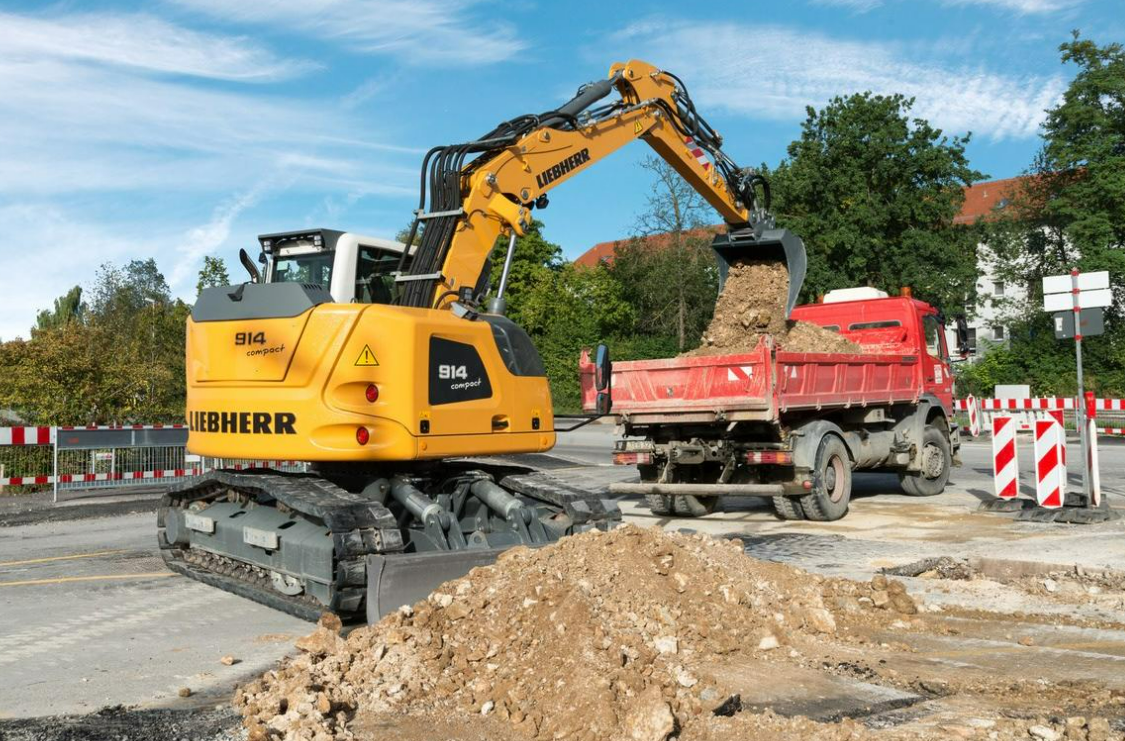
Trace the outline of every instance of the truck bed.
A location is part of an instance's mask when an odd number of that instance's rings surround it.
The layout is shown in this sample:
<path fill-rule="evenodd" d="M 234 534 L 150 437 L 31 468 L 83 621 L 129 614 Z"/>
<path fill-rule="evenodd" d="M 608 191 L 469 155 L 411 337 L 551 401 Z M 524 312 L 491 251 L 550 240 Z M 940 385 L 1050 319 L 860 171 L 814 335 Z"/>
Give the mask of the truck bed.
<path fill-rule="evenodd" d="M 906 353 L 898 343 L 877 344 L 860 353 L 798 353 L 775 349 L 765 337 L 752 353 L 740 354 L 614 362 L 612 377 L 613 413 L 637 422 L 698 422 L 756 420 L 773 421 L 786 412 L 917 401 L 922 387 L 922 370 L 919 355 Z M 580 367 L 584 409 L 593 410 L 596 393 L 593 379 L 594 367 L 584 352 Z"/>

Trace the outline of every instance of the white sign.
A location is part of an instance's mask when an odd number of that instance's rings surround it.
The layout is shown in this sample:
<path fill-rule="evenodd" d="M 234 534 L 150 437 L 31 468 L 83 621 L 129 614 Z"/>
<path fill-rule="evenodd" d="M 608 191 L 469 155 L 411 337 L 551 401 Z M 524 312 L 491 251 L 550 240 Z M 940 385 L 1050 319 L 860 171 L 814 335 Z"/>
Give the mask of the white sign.
<path fill-rule="evenodd" d="M 1107 288 L 1094 290 L 1082 290 L 1077 294 L 1079 308 L 1086 308 L 1109 307 L 1112 302 L 1112 291 Z M 1044 309 L 1048 312 L 1053 312 L 1073 310 L 1074 304 L 1074 295 L 1068 291 L 1067 293 L 1044 294 Z"/>
<path fill-rule="evenodd" d="M 1078 273 L 1078 291 L 1109 289 L 1109 271 Z M 1048 276 L 1043 278 L 1043 294 L 1071 293 L 1073 286 L 1071 274 Z"/>

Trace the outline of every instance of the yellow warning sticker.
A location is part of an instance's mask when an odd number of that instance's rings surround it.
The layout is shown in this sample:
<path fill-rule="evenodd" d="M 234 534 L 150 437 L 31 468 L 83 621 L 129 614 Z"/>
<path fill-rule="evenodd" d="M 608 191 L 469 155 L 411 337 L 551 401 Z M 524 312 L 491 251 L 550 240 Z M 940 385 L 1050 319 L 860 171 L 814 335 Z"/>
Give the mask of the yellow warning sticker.
<path fill-rule="evenodd" d="M 365 344 L 361 353 L 355 363 L 355 366 L 379 366 L 379 364 L 369 345 Z"/>
<path fill-rule="evenodd" d="M 642 122 L 638 120 L 634 124 L 634 135 L 638 135 L 642 133 L 643 129 Z"/>

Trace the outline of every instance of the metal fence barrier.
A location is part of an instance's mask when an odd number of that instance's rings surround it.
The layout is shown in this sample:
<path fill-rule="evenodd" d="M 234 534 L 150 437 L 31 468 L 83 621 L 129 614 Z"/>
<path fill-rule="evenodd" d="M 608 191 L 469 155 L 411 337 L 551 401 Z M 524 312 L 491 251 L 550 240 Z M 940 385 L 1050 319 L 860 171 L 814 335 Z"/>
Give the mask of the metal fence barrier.
<path fill-rule="evenodd" d="M 305 471 L 306 464 L 295 461 L 258 461 L 247 459 L 206 459 L 186 452 L 187 430 L 184 425 L 134 425 L 129 426 L 49 427 L 0 427 L 0 494 L 6 491 L 21 493 L 52 489 L 54 501 L 79 491 L 86 495 L 125 488 L 175 483 L 217 468 L 249 469 L 266 467 L 284 471 Z"/>

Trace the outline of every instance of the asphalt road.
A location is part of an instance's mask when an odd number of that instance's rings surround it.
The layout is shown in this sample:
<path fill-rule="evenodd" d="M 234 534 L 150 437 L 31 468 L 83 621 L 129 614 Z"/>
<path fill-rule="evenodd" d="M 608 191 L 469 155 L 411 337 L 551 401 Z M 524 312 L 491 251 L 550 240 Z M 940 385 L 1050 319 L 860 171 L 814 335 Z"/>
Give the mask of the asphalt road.
<path fill-rule="evenodd" d="M 165 571 L 156 551 L 152 511 L 89 517 L 98 510 L 85 506 L 82 517 L 33 521 L 0 529 L 0 699 L 0 718 L 86 712 L 117 704 L 147 708 L 197 707 L 225 702 L 235 684 L 265 670 L 291 649 L 292 639 L 308 631 L 308 624 Z M 656 519 L 639 501 L 622 501 L 627 520 L 670 528 L 685 527 L 716 532 L 746 534 L 750 553 L 823 571 L 862 576 L 884 566 L 926 555 L 988 553 L 1007 557 L 1125 569 L 1125 525 L 1067 526 L 1019 523 L 1006 516 L 975 513 L 977 502 L 991 495 L 990 447 L 970 442 L 963 447 L 964 466 L 955 472 L 948 493 L 924 501 L 904 496 L 891 476 L 858 476 L 852 513 L 838 523 L 782 523 L 773 518 L 767 502 L 754 499 L 729 500 L 722 511 L 703 520 Z M 562 436 L 556 454 L 579 465 L 609 466 L 612 429 L 593 425 Z M 1102 478 L 1111 502 L 1125 508 L 1125 445 L 1102 447 Z M 1025 486 L 1030 480 L 1030 450 L 1022 458 Z M 219 662 L 226 654 L 239 660 L 231 667 Z M 184 700 L 177 692 L 185 686 L 195 693 Z"/>

